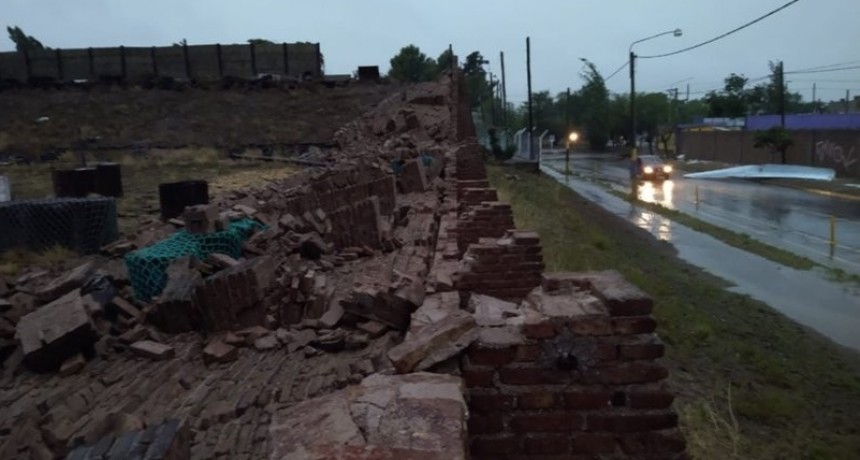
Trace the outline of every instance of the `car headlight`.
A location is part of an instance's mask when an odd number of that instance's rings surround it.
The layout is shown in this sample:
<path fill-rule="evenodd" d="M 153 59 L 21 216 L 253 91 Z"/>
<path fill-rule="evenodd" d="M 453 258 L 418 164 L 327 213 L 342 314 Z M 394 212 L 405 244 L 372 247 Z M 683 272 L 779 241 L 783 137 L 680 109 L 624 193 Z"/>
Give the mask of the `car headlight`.
<path fill-rule="evenodd" d="M 648 166 L 644 168 L 644 172 L 645 174 L 649 174 L 653 173 L 653 168 L 649 166 Z"/>
<path fill-rule="evenodd" d="M 663 171 L 666 173 L 671 173 L 673 169 L 672 170 L 672 166 L 668 165 L 666 165 L 663 167 Z"/>

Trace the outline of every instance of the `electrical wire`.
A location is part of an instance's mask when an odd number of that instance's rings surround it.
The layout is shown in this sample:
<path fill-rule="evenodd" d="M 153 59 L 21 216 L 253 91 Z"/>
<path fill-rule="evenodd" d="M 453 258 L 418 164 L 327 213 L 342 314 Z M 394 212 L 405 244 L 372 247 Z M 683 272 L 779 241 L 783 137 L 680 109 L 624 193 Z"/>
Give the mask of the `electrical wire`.
<path fill-rule="evenodd" d="M 623 65 L 621 65 L 618 69 L 613 72 L 607 77 L 604 80 L 605 83 L 629 65 L 629 60 L 625 61 Z"/>
<path fill-rule="evenodd" d="M 832 72 L 850 70 L 860 69 L 860 66 L 851 66 L 847 67 L 817 70 L 795 71 L 785 72 L 786 75 L 791 74 L 811 74 Z"/>
<path fill-rule="evenodd" d="M 743 25 L 711 39 L 689 47 L 678 50 L 673 52 L 656 55 L 646 56 L 637 56 L 641 59 L 651 59 L 672 56 L 696 49 L 714 42 L 731 35 L 755 24 L 787 8 L 800 1 L 801 0 L 792 0 L 784 5 Z"/>

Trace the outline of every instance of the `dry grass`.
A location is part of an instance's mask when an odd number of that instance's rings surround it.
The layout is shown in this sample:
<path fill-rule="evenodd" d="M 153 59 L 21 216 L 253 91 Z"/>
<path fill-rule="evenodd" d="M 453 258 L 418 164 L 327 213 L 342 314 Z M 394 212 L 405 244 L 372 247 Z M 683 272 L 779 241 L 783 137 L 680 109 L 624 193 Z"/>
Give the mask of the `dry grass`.
<path fill-rule="evenodd" d="M 260 185 L 268 181 L 282 179 L 298 171 L 296 167 L 288 164 L 271 162 L 255 162 L 231 160 L 216 150 L 209 148 L 182 149 L 153 151 L 145 155 L 135 155 L 129 152 L 110 155 L 88 155 L 88 162 L 105 161 L 119 162 L 122 166 L 124 196 L 117 200 L 119 231 L 126 235 L 132 234 L 143 225 L 159 218 L 158 184 L 186 180 L 209 180 L 209 191 L 211 198 L 232 190 Z M 51 170 L 58 169 L 74 168 L 79 166 L 79 158 L 67 151 L 57 161 L 47 164 L 19 165 L 0 166 L 0 174 L 9 177 L 14 199 L 41 198 L 52 196 Z M 43 266 L 51 263 L 52 257 L 58 259 L 69 256 L 52 249 L 41 254 L 32 254 L 25 251 L 13 251 L 2 256 L 0 270 L 9 276 L 19 273 L 22 268 L 33 264 Z"/>
<path fill-rule="evenodd" d="M 24 268 L 32 266 L 50 270 L 62 268 L 67 261 L 77 258 L 78 256 L 75 252 L 61 246 L 55 246 L 40 252 L 31 251 L 24 249 L 16 249 L 8 250 L 0 254 L 0 275 L 11 277 L 17 277 Z"/>

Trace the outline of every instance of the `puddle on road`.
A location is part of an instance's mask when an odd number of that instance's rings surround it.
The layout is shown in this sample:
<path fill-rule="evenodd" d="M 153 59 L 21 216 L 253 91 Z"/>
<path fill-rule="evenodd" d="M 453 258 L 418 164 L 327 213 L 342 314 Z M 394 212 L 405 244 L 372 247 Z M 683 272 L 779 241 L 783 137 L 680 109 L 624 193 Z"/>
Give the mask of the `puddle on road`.
<path fill-rule="evenodd" d="M 730 291 L 748 295 L 767 304 L 799 323 L 816 330 L 840 344 L 860 350 L 860 288 L 830 281 L 819 271 L 803 271 L 790 268 L 728 245 L 708 235 L 697 232 L 650 211 L 640 208 L 609 193 L 598 185 L 564 175 L 543 165 L 540 169 L 549 176 L 615 214 L 648 231 L 657 238 L 671 243 L 677 250 L 680 258 L 734 284 Z"/>

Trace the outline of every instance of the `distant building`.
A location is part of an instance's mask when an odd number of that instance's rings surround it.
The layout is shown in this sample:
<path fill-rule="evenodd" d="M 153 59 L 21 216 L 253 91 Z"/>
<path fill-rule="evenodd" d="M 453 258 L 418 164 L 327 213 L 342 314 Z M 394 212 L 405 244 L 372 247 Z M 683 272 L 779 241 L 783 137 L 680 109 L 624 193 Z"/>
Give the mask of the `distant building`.
<path fill-rule="evenodd" d="M 860 96 L 856 96 L 851 100 L 850 100 L 846 107 L 846 103 L 844 98 L 837 101 L 832 101 L 823 106 L 823 111 L 831 114 L 846 113 L 860 113 Z"/>

